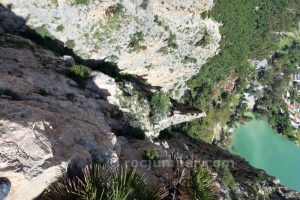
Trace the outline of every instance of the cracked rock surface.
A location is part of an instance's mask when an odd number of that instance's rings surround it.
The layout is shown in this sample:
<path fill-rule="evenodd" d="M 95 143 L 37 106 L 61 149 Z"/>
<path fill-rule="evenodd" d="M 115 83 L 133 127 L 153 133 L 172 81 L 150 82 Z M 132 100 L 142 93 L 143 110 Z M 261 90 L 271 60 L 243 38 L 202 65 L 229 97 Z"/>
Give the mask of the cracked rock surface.
<path fill-rule="evenodd" d="M 201 17 L 201 13 L 212 8 L 214 0 L 187 0 L 183 1 L 175 0 L 152 0 L 143 5 L 143 0 L 104 0 L 90 1 L 88 5 L 75 5 L 69 0 L 1 0 L 6 5 L 11 5 L 13 12 L 27 20 L 27 24 L 38 31 L 61 40 L 83 58 L 100 59 L 117 62 L 118 66 L 123 72 L 137 75 L 146 79 L 149 84 L 162 87 L 166 91 L 173 90 L 182 96 L 186 81 L 197 73 L 208 58 L 217 54 L 221 36 L 219 32 L 220 24 L 211 19 Z"/>
<path fill-rule="evenodd" d="M 112 164 L 117 164 L 118 158 L 115 152 L 116 138 L 111 131 L 110 123 L 111 118 L 107 117 L 109 110 L 113 108 L 100 94 L 91 91 L 79 89 L 74 81 L 66 77 L 63 73 L 67 68 L 64 60 L 57 57 L 51 52 L 41 49 L 29 41 L 22 38 L 10 35 L 0 35 L 0 88 L 3 92 L 0 92 L 0 175 L 9 179 L 12 185 L 12 193 L 9 199 L 31 199 L 40 193 L 52 180 L 56 178 L 60 168 L 65 166 L 72 159 L 76 159 L 83 164 L 88 163 L 95 157 L 99 160 L 104 160 Z"/>

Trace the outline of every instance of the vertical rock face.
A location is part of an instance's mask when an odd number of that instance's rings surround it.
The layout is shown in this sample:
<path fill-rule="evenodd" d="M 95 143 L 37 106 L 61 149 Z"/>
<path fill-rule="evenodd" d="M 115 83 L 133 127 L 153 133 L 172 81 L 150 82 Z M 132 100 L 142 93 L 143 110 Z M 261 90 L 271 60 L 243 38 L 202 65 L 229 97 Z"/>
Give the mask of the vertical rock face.
<path fill-rule="evenodd" d="M 93 85 L 106 90 L 110 95 L 106 99 L 112 104 L 118 106 L 123 113 L 130 113 L 128 118 L 132 118 L 131 121 L 132 125 L 140 127 L 145 131 L 147 137 L 151 138 L 159 136 L 159 132 L 171 126 L 179 124 L 201 118 L 205 117 L 206 115 L 203 111 L 185 112 L 177 110 L 172 111 L 172 114 L 168 114 L 168 115 L 156 120 L 151 120 L 151 110 L 149 101 L 143 95 L 138 89 L 136 84 L 125 82 L 122 86 L 118 85 L 114 79 L 102 73 L 97 73 L 94 74 L 92 85 L 87 85 L 88 88 L 93 88 Z"/>
<path fill-rule="evenodd" d="M 115 152 L 116 138 L 111 131 L 109 113 L 114 107 L 107 103 L 104 97 L 91 90 L 78 88 L 76 82 L 68 78 L 64 74 L 68 69 L 63 59 L 58 58 L 51 52 L 39 48 L 27 40 L 11 35 L 0 35 L 0 42 L 0 167 L 0 177 L 5 177 L 11 182 L 11 189 L 8 199 L 31 199 L 43 191 L 57 176 L 71 159 L 76 159 L 78 163 L 88 163 L 95 159 L 105 161 L 112 165 L 118 164 L 118 158 Z"/>
<path fill-rule="evenodd" d="M 218 51 L 218 43 L 221 37 L 219 33 L 219 24 L 211 19 L 201 17 L 201 13 L 210 9 L 213 5 L 213 0 L 189 0 L 185 1 L 173 0 L 126 0 L 122 1 L 116 0 L 90 1 L 86 4 L 77 5 L 71 0 L 1 0 L 6 5 L 12 4 L 12 11 L 26 19 L 27 23 L 43 35 L 53 36 L 62 41 L 84 58 L 101 59 L 117 62 L 120 69 L 127 73 L 133 74 L 144 77 L 151 85 L 163 87 L 164 90 L 182 91 L 187 80 L 197 73 L 208 58 L 215 55 Z"/>

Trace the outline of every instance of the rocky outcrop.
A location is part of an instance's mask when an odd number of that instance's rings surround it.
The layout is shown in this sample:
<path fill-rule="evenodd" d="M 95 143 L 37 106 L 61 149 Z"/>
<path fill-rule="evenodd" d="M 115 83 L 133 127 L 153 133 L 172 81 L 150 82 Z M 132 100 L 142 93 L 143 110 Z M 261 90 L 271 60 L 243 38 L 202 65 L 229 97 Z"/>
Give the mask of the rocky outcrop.
<path fill-rule="evenodd" d="M 206 161 L 218 160 L 233 161 L 234 165 L 230 172 L 237 184 L 233 189 L 224 183 L 216 170 L 215 174 L 219 189 L 219 199 L 300 199 L 299 194 L 281 186 L 277 181 L 260 170 L 254 169 L 244 161 L 219 148 L 200 141 L 195 141 L 177 133 L 171 139 L 159 141 L 155 144 L 150 141 L 129 140 L 123 137 L 117 138 L 111 129 L 122 129 L 123 121 L 119 115 L 134 117 L 131 122 L 141 123 L 149 136 L 156 135 L 159 131 L 172 125 L 205 116 L 205 113 L 187 113 L 176 111 L 155 124 L 149 122 L 149 101 L 138 93 L 134 84 L 125 81 L 118 83 L 112 78 L 99 72 L 93 72 L 85 87 L 81 87 L 74 81 L 66 76 L 69 67 L 74 64 L 74 60 L 68 56 L 60 57 L 21 37 L 1 33 L 27 30 L 24 18 L 20 18 L 0 7 L 0 156 L 0 199 L 6 194 L 2 193 L 10 187 L 7 199 L 20 200 L 32 199 L 40 194 L 60 173 L 71 160 L 80 165 L 84 165 L 94 160 L 104 162 L 113 167 L 125 162 L 143 160 L 144 149 L 157 148 L 161 159 L 169 159 L 173 152 L 179 153 L 184 160 L 198 159 Z M 1 0 L 6 4 L 13 3 L 12 9 L 22 16 L 27 16 L 28 23 L 47 35 L 51 34 L 70 45 L 82 56 L 89 58 L 106 58 L 110 60 L 118 57 L 118 63 L 121 69 L 134 74 L 143 75 L 152 85 L 161 86 L 166 90 L 181 87 L 185 81 L 198 71 L 207 58 L 217 52 L 219 36 L 216 23 L 209 19 L 202 19 L 199 13 L 212 7 L 212 1 L 162 1 L 150 1 L 146 8 L 142 1 L 122 1 L 121 13 L 123 22 L 116 14 L 117 1 L 95 1 L 87 5 L 76 6 L 62 0 L 54 1 L 23 1 Z M 172 182 L 170 168 L 152 168 L 149 170 L 140 169 L 152 181 L 156 183 Z M 138 45 L 128 44 L 133 37 L 141 37 L 135 33 L 143 31 L 145 37 Z M 109 33 L 108 37 L 100 37 L 105 33 Z M 198 57 L 196 62 L 192 56 Z M 214 166 L 208 165 L 213 171 Z M 117 55 L 111 54 L 118 51 Z M 157 52 L 158 47 L 161 51 Z"/>
<path fill-rule="evenodd" d="M 0 164 L 0 177 L 7 177 L 11 183 L 11 191 L 8 199 L 31 199 L 39 194 L 57 177 L 58 173 L 70 160 L 74 159 L 83 164 L 90 162 L 94 159 L 105 161 L 112 165 L 118 165 L 118 157 L 115 151 L 116 137 L 111 131 L 110 123 L 114 120 L 108 116 L 111 110 L 116 110 L 115 106 L 108 104 L 102 92 L 96 92 L 86 89 L 80 89 L 74 81 L 66 77 L 64 73 L 68 69 L 67 62 L 59 58 L 49 51 L 42 49 L 31 42 L 22 38 L 10 35 L 0 35 L 0 42 Z"/>
<path fill-rule="evenodd" d="M 68 69 L 74 61 L 70 62 L 70 57 L 59 58 L 51 52 L 40 48 L 30 41 L 16 36 L 6 34 L 0 36 L 0 142 L 0 176 L 8 179 L 11 184 L 11 190 L 8 199 L 31 199 L 41 193 L 50 183 L 56 179 L 58 174 L 72 159 L 84 165 L 95 160 L 105 162 L 112 166 L 118 165 L 117 142 L 116 136 L 111 132 L 111 126 L 122 126 L 122 121 L 110 117 L 118 110 L 117 106 L 124 105 L 119 101 L 124 99 L 123 92 L 113 78 L 98 72 L 91 73 L 93 77 L 89 80 L 84 88 L 80 88 L 76 82 L 66 76 Z M 156 133 L 172 124 L 177 123 L 197 117 L 197 115 L 181 115 L 177 113 L 169 119 L 164 119 L 156 129 Z M 154 130 L 153 126 L 149 121 L 149 109 L 147 117 L 141 118 L 139 122 L 149 123 L 147 131 Z M 132 110 L 121 107 L 125 116 L 129 116 Z M 135 114 L 140 105 L 130 101 L 131 108 L 136 107 Z M 145 99 L 145 105 L 149 108 L 149 103 Z M 131 85 L 127 84 L 127 92 Z M 136 98 L 133 94 L 130 98 Z"/>
<path fill-rule="evenodd" d="M 85 88 L 78 87 L 77 83 L 67 77 L 65 73 L 72 64 L 68 58 L 59 58 L 51 52 L 43 49 L 28 40 L 15 36 L 6 34 L 0 36 L 0 145 L 0 188 L 6 188 L 11 187 L 7 199 L 20 200 L 32 199 L 40 194 L 51 182 L 55 181 L 60 172 L 72 160 L 81 166 L 94 160 L 106 162 L 113 167 L 123 163 L 132 164 L 132 161 L 143 161 L 144 150 L 158 148 L 160 160 L 170 160 L 174 152 L 182 156 L 183 161 L 191 161 L 196 159 L 207 162 L 210 169 L 215 173 L 219 199 L 237 198 L 252 199 L 260 198 L 265 199 L 300 199 L 299 194 L 281 186 L 276 179 L 267 175 L 261 170 L 254 169 L 243 160 L 219 148 L 200 141 L 194 141 L 178 133 L 173 133 L 172 139 L 158 140 L 155 144 L 149 141 L 129 140 L 123 137 L 116 137 L 110 129 L 116 125 L 122 125 L 122 119 L 113 118 L 115 112 L 119 112 L 115 105 L 121 102 L 116 98 L 119 89 L 114 80 L 98 72 L 93 73 L 94 78 L 89 79 Z M 172 167 L 155 167 L 147 165 L 147 169 L 139 168 L 152 182 L 168 184 L 172 179 Z M 215 170 L 214 161 L 223 161 L 235 164 L 229 169 L 235 181 L 234 189 L 227 185 L 219 175 L 219 171 Z M 173 120 L 174 121 L 183 119 L 175 114 Z M 131 87 L 127 85 L 127 92 L 133 92 L 128 89 Z"/>
<path fill-rule="evenodd" d="M 117 106 L 125 113 L 130 113 L 130 117 L 129 115 L 128 118 L 132 118 L 131 122 L 133 126 L 142 128 L 145 132 L 147 137 L 154 138 L 158 136 L 161 131 L 171 126 L 179 124 L 201 118 L 205 117 L 206 115 L 204 112 L 198 111 L 189 112 L 185 113 L 181 111 L 177 110 L 172 111 L 172 113 L 166 116 L 161 119 L 154 121 L 150 119 L 150 112 L 151 112 L 149 100 L 147 100 L 137 86 L 131 83 L 127 82 L 120 85 L 112 78 L 102 73 L 94 73 L 93 82 L 98 88 L 100 87 L 106 90 L 111 95 L 107 97 L 109 103 Z M 87 87 L 93 88 L 88 85 Z"/>
<path fill-rule="evenodd" d="M 173 169 L 179 166 L 186 170 L 195 163 L 202 163 L 212 172 L 215 177 L 216 193 L 217 199 L 221 200 L 234 199 L 257 199 L 296 200 L 300 199 L 300 194 L 289 189 L 281 185 L 277 179 L 268 175 L 263 171 L 252 167 L 244 160 L 216 146 L 200 141 L 196 141 L 185 136 L 184 133 L 173 132 L 171 138 L 158 141 L 154 144 L 148 141 L 134 140 L 127 140 L 124 138 L 117 138 L 122 142 L 118 151 L 120 154 L 120 162 L 130 167 L 137 167 L 137 170 L 144 174 L 150 180 L 155 183 L 167 187 L 174 179 L 179 172 Z M 155 150 L 159 159 L 153 164 L 144 161 L 144 151 L 150 149 Z M 228 168 L 228 172 L 224 176 L 224 167 Z M 174 159 L 174 154 L 176 158 L 178 162 Z"/>
<path fill-rule="evenodd" d="M 104 59 L 117 62 L 119 68 L 125 73 L 134 74 L 145 78 L 150 85 L 163 87 L 165 91 L 172 90 L 177 98 L 183 94 L 186 81 L 196 74 L 209 57 L 214 56 L 218 51 L 218 43 L 221 38 L 219 31 L 219 24 L 211 19 L 201 17 L 201 13 L 212 8 L 214 0 L 200 0 L 196 1 L 190 0 L 181 1 L 177 0 L 155 0 L 151 1 L 139 0 L 128 0 L 122 1 L 116 0 L 90 1 L 86 4 L 75 5 L 71 0 L 28 0 L 24 1 L 10 0 L 2 0 L 3 5 L 11 5 L 12 11 L 27 20 L 27 24 L 43 35 L 57 38 L 62 41 L 79 55 L 84 58 L 95 59 Z"/>
<path fill-rule="evenodd" d="M 148 132 L 148 135 L 158 135 L 160 131 L 172 126 L 187 122 L 193 121 L 193 120 L 202 118 L 207 116 L 206 115 L 205 112 L 201 112 L 187 113 L 183 113 L 179 111 L 175 110 L 173 114 L 174 115 L 172 115 L 161 120 L 155 124 L 154 125 L 152 130 Z"/>

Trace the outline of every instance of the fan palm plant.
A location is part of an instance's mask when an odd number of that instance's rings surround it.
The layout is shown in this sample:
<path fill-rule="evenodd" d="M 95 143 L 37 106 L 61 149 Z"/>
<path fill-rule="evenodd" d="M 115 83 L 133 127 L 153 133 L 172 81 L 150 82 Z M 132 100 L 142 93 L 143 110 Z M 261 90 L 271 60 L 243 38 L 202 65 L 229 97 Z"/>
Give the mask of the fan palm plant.
<path fill-rule="evenodd" d="M 135 170 L 129 171 L 123 168 L 119 170 L 112 170 L 100 165 L 86 166 L 83 170 L 66 174 L 58 181 L 52 184 L 44 194 L 42 199 L 49 200 L 57 199 L 66 200 L 137 200 L 158 200 L 163 198 L 164 194 L 163 190 L 147 183 L 145 178 L 139 175 Z"/>

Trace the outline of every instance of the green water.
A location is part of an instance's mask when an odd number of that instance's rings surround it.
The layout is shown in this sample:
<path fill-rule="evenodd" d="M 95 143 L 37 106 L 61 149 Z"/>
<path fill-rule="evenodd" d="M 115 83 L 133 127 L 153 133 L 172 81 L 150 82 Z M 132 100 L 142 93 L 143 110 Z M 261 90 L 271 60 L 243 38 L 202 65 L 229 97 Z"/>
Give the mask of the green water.
<path fill-rule="evenodd" d="M 265 170 L 268 174 L 276 177 L 280 180 L 282 184 L 288 187 L 297 191 L 300 191 L 300 148 L 298 147 L 292 142 L 276 133 L 269 127 L 267 122 L 262 120 L 254 120 L 244 125 L 235 130 L 233 137 L 233 141 L 231 145 L 231 152 L 242 157 L 248 161 L 252 166 Z"/>

